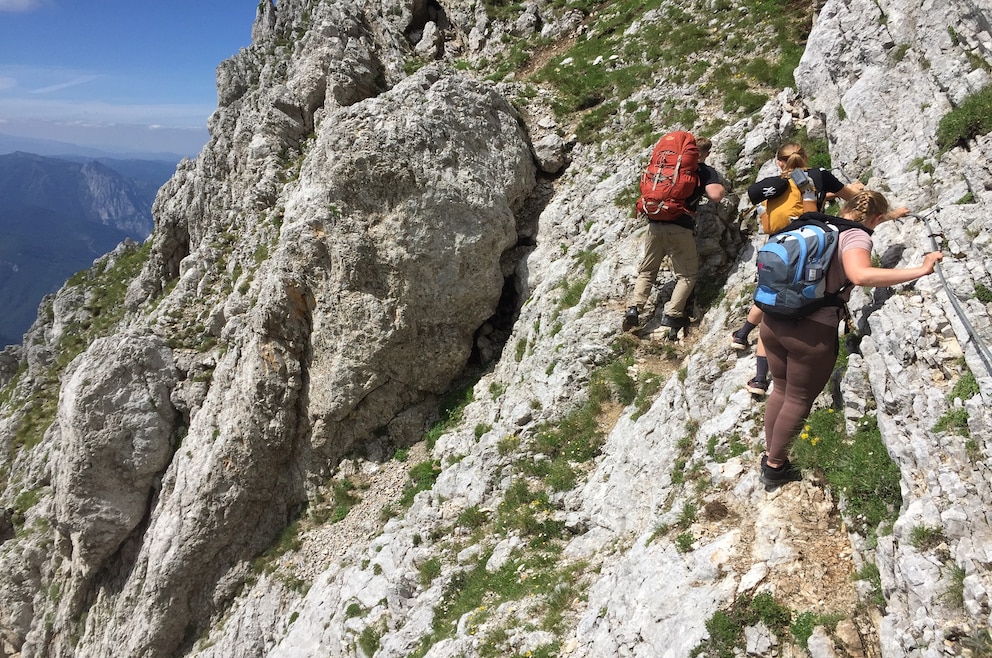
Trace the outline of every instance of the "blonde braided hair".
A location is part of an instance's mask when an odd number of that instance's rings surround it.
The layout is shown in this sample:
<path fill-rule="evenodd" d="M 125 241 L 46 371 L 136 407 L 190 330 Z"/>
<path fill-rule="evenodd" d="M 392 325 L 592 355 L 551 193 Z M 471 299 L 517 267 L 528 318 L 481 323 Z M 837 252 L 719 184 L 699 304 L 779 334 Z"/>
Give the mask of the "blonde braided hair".
<path fill-rule="evenodd" d="M 869 217 L 885 215 L 889 212 L 889 204 L 886 198 L 880 192 L 869 190 L 863 190 L 847 201 L 841 211 L 841 215 L 849 219 L 864 223 Z"/>

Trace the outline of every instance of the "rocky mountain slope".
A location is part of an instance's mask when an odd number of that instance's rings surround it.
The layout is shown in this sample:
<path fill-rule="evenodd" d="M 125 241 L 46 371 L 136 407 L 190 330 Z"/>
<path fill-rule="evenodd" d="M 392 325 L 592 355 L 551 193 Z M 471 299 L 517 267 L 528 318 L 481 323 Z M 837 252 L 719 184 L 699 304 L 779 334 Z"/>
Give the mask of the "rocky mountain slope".
<path fill-rule="evenodd" d="M 809 17 L 795 3 L 759 2 L 561 4 L 377 3 L 282 1 L 260 3 L 251 46 L 218 68 L 219 107 L 210 120 L 211 140 L 197 159 L 183 163 L 155 200 L 155 230 L 145 245 L 121 246 L 50 299 L 21 346 L 3 351 L 0 429 L 0 656 L 725 656 L 883 656 L 990 655 L 989 396 L 992 390 L 989 266 L 992 138 L 981 116 L 990 73 L 989 5 L 959 0 L 917 8 L 883 0 L 828 0 Z M 763 240 L 740 193 L 783 139 L 804 139 L 839 171 L 912 208 L 918 216 L 875 233 L 882 265 L 915 263 L 935 244 L 947 254 L 939 274 L 898 288 L 856 290 L 851 305 L 857 325 L 836 376 L 796 447 L 806 479 L 768 493 L 758 482 L 763 405 L 740 387 L 753 371 L 754 355 L 731 352 L 727 338 L 749 306 L 755 246 Z M 677 126 L 714 138 L 712 164 L 725 173 L 733 194 L 700 210 L 699 242 L 706 274 L 697 296 L 696 321 L 683 339 L 670 343 L 652 322 L 634 336 L 618 328 L 640 255 L 641 227 L 630 215 L 634 183 L 654 137 Z M 666 273 L 656 291 L 662 301 L 673 283 Z M 796 70 L 793 89 L 778 73 Z"/>

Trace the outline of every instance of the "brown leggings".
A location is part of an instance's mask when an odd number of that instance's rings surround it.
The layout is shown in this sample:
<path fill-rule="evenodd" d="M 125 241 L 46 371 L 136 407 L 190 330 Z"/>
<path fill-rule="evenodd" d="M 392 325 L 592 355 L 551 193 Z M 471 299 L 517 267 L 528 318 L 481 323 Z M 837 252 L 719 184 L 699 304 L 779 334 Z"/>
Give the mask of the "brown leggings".
<path fill-rule="evenodd" d="M 837 325 L 832 326 L 807 319 L 796 321 L 773 319 L 765 314 L 760 327 L 760 337 L 765 347 L 773 384 L 765 409 L 765 430 L 766 450 L 769 460 L 778 462 L 786 459 L 791 444 L 809 413 L 815 400 L 829 380 L 836 362 L 838 351 Z"/>

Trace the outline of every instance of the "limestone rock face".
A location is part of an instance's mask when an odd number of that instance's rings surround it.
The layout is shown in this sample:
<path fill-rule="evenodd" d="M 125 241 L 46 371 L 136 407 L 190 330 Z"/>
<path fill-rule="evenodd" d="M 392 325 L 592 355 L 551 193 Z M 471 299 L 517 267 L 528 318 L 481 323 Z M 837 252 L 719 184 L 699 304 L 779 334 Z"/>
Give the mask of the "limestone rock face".
<path fill-rule="evenodd" d="M 48 493 L 59 564 L 23 560 L 9 573 L 24 585 L 0 590 L 7 619 L 2 630 L 8 646 L 57 656 L 168 655 L 189 649 L 190 631 L 203 632 L 217 603 L 231 597 L 247 575 L 247 563 L 265 550 L 306 502 L 308 481 L 322 479 L 357 442 L 398 446 L 418 440 L 438 397 L 463 370 L 475 347 L 476 332 L 496 313 L 513 267 L 505 255 L 517 242 L 517 216 L 535 187 L 537 167 L 518 113 L 494 89 L 443 66 L 430 66 L 391 85 L 388 73 L 399 59 L 388 24 L 373 26 L 353 4 L 324 5 L 303 22 L 300 7 L 261 8 L 255 44 L 218 70 L 220 106 L 211 120 L 212 141 L 195 161 L 184 161 L 157 198 L 158 225 L 148 245 L 145 266 L 123 294 L 130 329 L 90 343 L 60 378 L 57 416 L 44 438 L 54 457 L 49 470 L 28 486 Z M 99 295 L 70 285 L 53 298 L 54 321 L 34 328 L 30 375 L 16 383 L 55 398 L 53 384 L 39 374 L 51 367 L 56 346 L 98 321 Z M 36 632 L 30 619 L 42 609 L 67 630 L 84 613 L 92 625 L 77 632 Z M 30 590 L 44 579 L 61 582 L 67 596 L 37 609 Z M 298 51 L 271 55 L 272 44 L 299 29 Z M 28 546 L 15 540 L 4 547 L 11 564 Z M 100 271 L 115 273 L 119 261 L 109 258 Z M 147 601 L 138 624 L 133 613 L 138 601 Z M 123 259 L 142 256 L 133 248 L 118 255 Z"/>
<path fill-rule="evenodd" d="M 72 543 L 72 573 L 79 578 L 91 577 L 143 521 L 154 496 L 158 478 L 172 457 L 177 414 L 169 398 L 178 376 L 168 349 L 159 338 L 126 335 L 109 339 L 99 339 L 75 362 L 73 371 L 65 378 L 61 391 L 55 443 L 58 451 L 51 468 L 56 522 Z"/>
<path fill-rule="evenodd" d="M 493 313 L 505 286 L 500 256 L 517 242 L 514 213 L 533 188 L 536 170 L 525 139 L 508 104 L 483 87 L 426 70 L 372 101 L 336 113 L 326 120 L 335 127 L 319 135 L 300 174 L 300 187 L 287 198 L 283 233 L 288 235 L 281 276 L 304 282 L 311 315 L 308 395 L 313 447 L 333 458 L 348 449 L 355 437 L 385 426 L 382 421 L 427 393 L 441 394 L 470 357 L 474 333 Z M 390 112 L 390 107 L 406 108 L 401 114 Z"/>
<path fill-rule="evenodd" d="M 909 7 L 893 0 L 826 0 L 818 14 L 792 89 L 781 90 L 754 116 L 701 116 L 695 129 L 719 125 L 709 163 L 728 177 L 726 200 L 701 205 L 696 222 L 702 274 L 690 332 L 673 344 L 653 319 L 637 337 L 619 335 L 620 321 L 635 279 L 644 231 L 626 200 L 649 153 L 634 115 L 669 116 L 657 98 L 689 98 L 682 84 L 663 79 L 627 98 L 601 142 L 582 142 L 552 116 L 550 91 L 510 79 L 494 85 L 465 70 L 508 54 L 513 34 L 579 39 L 589 27 L 579 11 L 531 1 L 512 16 L 488 16 L 482 3 L 264 2 L 259 4 L 251 45 L 217 68 L 219 106 L 210 119 L 210 142 L 196 159 L 184 161 L 156 199 L 154 233 L 144 245 L 124 244 L 46 300 L 24 343 L 0 358 L 0 658 L 412 656 L 436 658 L 549 651 L 579 657 L 688 655 L 708 637 L 707 620 L 742 596 L 769 593 L 795 613 L 848 615 L 835 629 L 816 628 L 810 651 L 921 658 L 960 649 L 992 621 L 990 444 L 992 371 L 982 348 L 992 342 L 987 282 L 992 281 L 992 137 L 985 134 L 942 152 L 933 137 L 945 112 L 987 83 L 991 8 L 963 0 Z M 804 134 L 825 139 L 839 177 L 859 178 L 918 216 L 882 225 L 875 235 L 877 261 L 887 267 L 915 265 L 934 247 L 946 252 L 940 273 L 907 285 L 854 291 L 850 306 L 861 340 L 817 404 L 834 405 L 851 431 L 870 419 L 898 470 L 902 503 L 891 529 L 839 524 L 832 487 L 815 475 L 770 494 L 757 481 L 765 408 L 741 387 L 754 374 L 755 354 L 731 352 L 726 342 L 750 306 L 758 236 L 739 188 L 743 172 L 775 170 L 767 156 L 781 141 Z M 619 387 L 627 377 L 636 389 L 632 403 L 615 398 L 597 420 L 595 454 L 566 463 L 574 483 L 540 479 L 574 418 L 606 378 Z M 792 647 L 762 622 L 743 630 L 739 650 L 759 654 Z M 884 610 L 862 616 L 872 587 L 851 575 L 877 565 Z M 664 267 L 650 305 L 663 304 L 676 278 Z M 473 587 L 489 575 L 520 596 L 500 600 L 499 587 Z M 915 541 L 921 526 L 941 533 L 936 547 Z M 448 418 L 445 396 L 455 390 L 465 403 Z M 966 430 L 939 429 L 947 416 L 966 417 Z M 955 387 L 969 370 L 976 384 L 964 393 Z M 548 627 L 533 624 L 555 604 Z M 632 343 L 636 360 L 616 356 Z M 460 383 L 470 364 L 475 384 Z M 351 493 L 347 515 L 336 503 Z"/>
<path fill-rule="evenodd" d="M 967 179 L 937 157 L 936 130 L 942 116 L 992 81 L 988 67 L 974 65 L 989 48 L 988 8 L 969 3 L 925 3 L 910 5 L 896 3 L 826 2 L 795 75 L 799 91 L 809 99 L 810 109 L 834 128 L 829 133 L 833 162 L 854 179 L 868 171 L 900 194 L 900 202 L 922 209 L 957 193 L 954 202 L 970 189 L 983 189 L 989 181 L 988 173 L 969 172 Z"/>

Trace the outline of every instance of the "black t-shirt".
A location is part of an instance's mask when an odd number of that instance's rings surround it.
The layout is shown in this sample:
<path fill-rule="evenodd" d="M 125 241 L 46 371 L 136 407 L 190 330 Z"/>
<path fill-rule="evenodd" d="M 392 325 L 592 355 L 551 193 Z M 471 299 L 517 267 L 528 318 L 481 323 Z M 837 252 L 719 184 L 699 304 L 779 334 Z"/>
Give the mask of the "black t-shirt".
<path fill-rule="evenodd" d="M 758 204 L 768 199 L 775 198 L 787 191 L 789 186 L 789 180 L 780 175 L 759 180 L 748 187 L 748 197 L 753 204 Z M 817 207 L 821 212 L 825 204 L 826 196 L 829 192 L 835 194 L 846 185 L 840 181 L 828 170 L 818 167 L 806 169 L 812 179 L 817 191 Z"/>
<path fill-rule="evenodd" d="M 698 182 L 696 188 L 686 201 L 686 207 L 694 213 L 697 209 L 705 193 L 705 189 L 707 185 L 715 183 L 722 183 L 719 173 L 712 167 L 704 163 L 700 162 L 697 169 Z M 695 221 L 693 216 L 685 214 L 670 222 L 693 230 L 695 229 Z"/>

